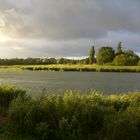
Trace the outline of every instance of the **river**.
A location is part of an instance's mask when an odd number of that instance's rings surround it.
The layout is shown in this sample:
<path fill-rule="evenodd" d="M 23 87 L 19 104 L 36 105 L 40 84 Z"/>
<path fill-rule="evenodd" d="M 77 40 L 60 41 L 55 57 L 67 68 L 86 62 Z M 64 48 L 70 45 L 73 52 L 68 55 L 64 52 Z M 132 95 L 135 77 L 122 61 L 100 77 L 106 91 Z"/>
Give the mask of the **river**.
<path fill-rule="evenodd" d="M 43 92 L 61 92 L 64 90 L 79 90 L 84 94 L 92 90 L 96 90 L 101 92 L 104 94 L 119 94 L 124 92 L 133 91 L 140 91 L 140 73 L 128 73 L 98 72 L 58 72 L 38 71 L 23 71 L 5 70 L 1 70 L 0 73 L 0 84 L 6 84 L 15 85 L 16 86 L 27 90 L 27 93 L 31 94 L 33 96 L 39 95 Z"/>

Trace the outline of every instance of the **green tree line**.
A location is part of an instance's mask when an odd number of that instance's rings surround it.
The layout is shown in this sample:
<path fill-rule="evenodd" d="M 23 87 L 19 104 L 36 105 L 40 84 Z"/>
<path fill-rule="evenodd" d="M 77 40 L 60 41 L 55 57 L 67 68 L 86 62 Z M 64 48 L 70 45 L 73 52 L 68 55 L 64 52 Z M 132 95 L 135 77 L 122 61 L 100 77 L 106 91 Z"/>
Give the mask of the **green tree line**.
<path fill-rule="evenodd" d="M 116 50 L 113 49 L 113 47 L 107 46 L 102 46 L 96 54 L 96 57 L 95 54 L 95 48 L 96 47 L 92 46 L 89 52 L 89 57 L 88 57 L 84 59 L 75 59 L 59 58 L 55 59 L 57 58 L 18 58 L 4 59 L 0 59 L 0 65 L 41 65 L 58 64 L 94 64 L 96 63 L 100 65 L 118 65 L 123 66 L 136 65 L 140 65 L 140 60 L 139 56 L 134 53 L 134 51 L 130 50 L 122 50 L 122 44 L 120 41 L 117 45 Z"/>
<path fill-rule="evenodd" d="M 139 56 L 135 53 L 133 52 L 135 51 L 128 49 L 130 50 L 124 50 L 123 52 L 122 48 L 122 44 L 120 41 L 117 46 L 116 51 L 111 47 L 109 46 L 104 46 L 98 49 L 100 50 L 98 52 L 95 59 L 95 50 L 92 49 L 94 49 L 92 46 L 90 51 L 89 58 L 90 64 L 93 64 L 95 61 L 96 59 L 97 64 L 102 65 L 107 65 L 105 64 L 111 65 L 128 66 L 134 65 L 138 65 L 140 64 L 140 60 Z"/>

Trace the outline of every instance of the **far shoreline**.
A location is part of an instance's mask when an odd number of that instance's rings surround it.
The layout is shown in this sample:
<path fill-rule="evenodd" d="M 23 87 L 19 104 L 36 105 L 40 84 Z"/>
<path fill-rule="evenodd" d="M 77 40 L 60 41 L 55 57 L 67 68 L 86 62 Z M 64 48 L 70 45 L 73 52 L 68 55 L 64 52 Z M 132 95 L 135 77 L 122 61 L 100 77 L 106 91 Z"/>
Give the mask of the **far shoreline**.
<path fill-rule="evenodd" d="M 48 71 L 54 71 L 69 72 L 67 71 L 72 72 L 130 72 L 139 73 L 140 71 L 140 66 L 118 66 L 102 65 L 95 65 L 97 64 L 89 65 L 80 64 L 78 65 L 79 64 L 74 65 L 70 64 L 57 64 L 53 65 L 8 65 L 2 66 L 1 64 L 0 69 L 1 70 L 22 70 L 39 71 L 43 70 Z"/>

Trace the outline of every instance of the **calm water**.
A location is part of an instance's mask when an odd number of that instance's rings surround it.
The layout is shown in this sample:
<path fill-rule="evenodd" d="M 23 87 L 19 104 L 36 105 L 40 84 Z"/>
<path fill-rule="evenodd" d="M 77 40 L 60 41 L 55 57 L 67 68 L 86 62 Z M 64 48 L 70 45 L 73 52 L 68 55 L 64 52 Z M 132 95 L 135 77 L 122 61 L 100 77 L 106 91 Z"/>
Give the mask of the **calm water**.
<path fill-rule="evenodd" d="M 85 93 L 91 90 L 95 90 L 103 92 L 105 94 L 113 94 L 130 91 L 140 91 L 140 73 L 106 73 L 100 72 L 102 73 L 94 72 L 57 72 L 37 71 L 2 71 L 1 69 L 0 74 L 0 84 L 11 84 L 26 89 L 28 93 L 32 94 L 33 95 L 37 95 L 41 93 L 43 91 L 58 91 L 70 89 L 75 90 L 80 90 L 84 93 Z"/>

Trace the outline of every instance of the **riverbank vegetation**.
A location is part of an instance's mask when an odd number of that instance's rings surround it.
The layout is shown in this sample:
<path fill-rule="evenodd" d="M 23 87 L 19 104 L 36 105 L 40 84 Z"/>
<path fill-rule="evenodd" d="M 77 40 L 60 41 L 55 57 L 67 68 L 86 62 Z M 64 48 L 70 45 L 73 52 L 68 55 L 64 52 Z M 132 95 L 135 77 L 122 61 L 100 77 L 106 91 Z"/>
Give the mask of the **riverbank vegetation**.
<path fill-rule="evenodd" d="M 140 60 L 139 56 L 135 53 L 133 52 L 135 51 L 128 49 L 130 50 L 122 50 L 122 46 L 120 41 L 117 46 L 116 52 L 112 47 L 106 46 L 104 46 L 100 48 L 98 53 L 97 54 L 96 61 L 97 59 L 97 64 L 102 65 L 109 64 L 107 65 L 122 66 L 134 66 L 139 65 L 139 60 Z"/>
<path fill-rule="evenodd" d="M 33 99 L 25 94 L 25 91 L 14 87 L 1 86 L 0 89 L 0 139 L 3 140 L 17 140 L 15 139 L 22 140 L 51 140 L 49 139 L 56 140 L 94 140 L 117 140 L 115 139 L 124 140 L 133 140 L 140 139 L 140 133 L 139 135 L 140 127 L 140 93 L 138 92 L 131 93 L 119 95 L 113 95 L 105 96 L 97 92 L 93 91 L 87 95 L 83 95 L 76 91 L 66 91 L 60 95 L 52 95 L 47 94 L 37 99 Z"/>
<path fill-rule="evenodd" d="M 53 65 L 41 66 L 37 66 L 33 65 L 35 66 L 21 66 L 20 69 L 27 70 L 41 70 L 56 71 L 73 71 L 88 72 L 140 72 L 140 66 L 130 66 L 132 67 L 128 66 L 109 66 L 93 65 Z"/>
<path fill-rule="evenodd" d="M 5 66 L 0 66 L 0 70 L 32 70 L 30 71 L 38 70 L 55 71 L 69 71 L 90 72 L 140 72 L 140 66 L 116 66 L 100 65 L 95 65 L 97 64 L 89 65 L 76 65 L 66 64 L 63 64 L 59 65 L 21 65 Z"/>
<path fill-rule="evenodd" d="M 92 72 L 140 72 L 140 59 L 139 57 L 134 51 L 130 50 L 122 50 L 122 44 L 123 43 L 119 42 L 116 48 L 116 52 L 113 48 L 109 46 L 102 46 L 96 54 L 95 52 L 95 48 L 96 47 L 92 46 L 89 52 L 89 57 L 82 59 L 77 59 L 57 58 L 28 58 L 22 59 L 24 58 L 3 59 L 0 59 L 0 69 L 29 70 L 38 70 L 57 71 L 78 71 L 85 72 L 83 71 Z"/>

